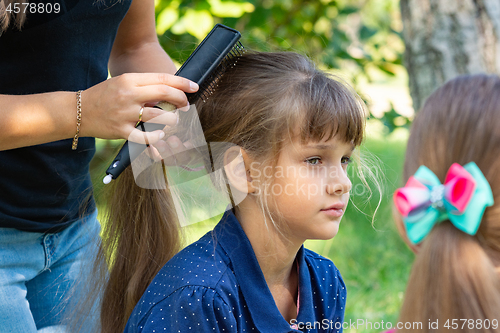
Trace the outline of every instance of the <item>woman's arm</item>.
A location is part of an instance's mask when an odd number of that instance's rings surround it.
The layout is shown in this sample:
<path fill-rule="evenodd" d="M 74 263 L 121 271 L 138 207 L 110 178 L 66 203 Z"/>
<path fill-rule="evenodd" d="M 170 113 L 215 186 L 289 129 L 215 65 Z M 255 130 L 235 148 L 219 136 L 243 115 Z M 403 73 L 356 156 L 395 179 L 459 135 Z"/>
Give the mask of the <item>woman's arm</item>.
<path fill-rule="evenodd" d="M 0 150 L 4 150 L 54 141 L 73 137 L 76 131 L 76 94 L 71 92 L 57 92 L 51 93 L 28 95 L 0 95 Z"/>
<path fill-rule="evenodd" d="M 109 62 L 111 75 L 120 75 L 85 90 L 82 94 L 82 116 L 80 137 L 88 136 L 108 139 L 129 138 L 139 117 L 139 111 L 143 105 L 167 100 L 180 108 L 188 103 L 184 92 L 194 92 L 199 88 L 185 79 L 171 75 L 175 72 L 175 66 L 159 44 L 156 35 L 154 17 L 154 0 L 134 0 L 118 31 Z M 0 150 L 4 150 L 56 141 L 73 137 L 76 131 L 76 94 L 72 92 L 53 92 L 44 94 L 22 95 L 0 95 Z M 144 122 L 166 113 L 156 108 L 145 108 L 142 117 Z M 174 114 L 165 114 L 165 125 L 176 125 L 177 119 Z M 159 131 L 146 134 L 149 143 L 154 144 L 159 138 Z M 144 134 L 139 132 L 136 141 L 140 142 L 144 140 Z M 151 74 L 121 74 L 131 72 L 148 72 Z"/>
<path fill-rule="evenodd" d="M 165 100 L 179 107 L 187 106 L 187 99 L 184 92 L 194 92 L 198 89 L 197 85 L 186 79 L 168 74 L 151 73 L 149 74 L 125 74 L 102 82 L 84 91 L 81 96 L 82 104 L 82 115 L 80 137 L 97 137 L 107 139 L 128 138 L 137 138 L 133 141 L 144 143 L 144 133 L 134 128 L 139 116 L 139 111 L 143 105 Z M 76 92 L 52 92 L 43 94 L 23 95 L 0 95 L 0 150 L 4 150 L 40 144 L 74 137 L 77 126 L 77 119 Z M 177 121 L 177 115 L 154 108 L 144 108 L 142 119 L 146 121 L 161 115 L 166 125 L 175 125 Z M 153 144 L 159 140 L 159 131 L 146 133 L 148 142 Z M 134 130 L 138 132 L 136 136 L 129 137 Z"/>
<path fill-rule="evenodd" d="M 176 70 L 175 66 L 170 58 L 160 45 L 157 37 L 155 25 L 155 9 L 153 0 L 133 0 L 131 5 L 127 14 L 121 23 L 113 46 L 109 63 L 110 74 L 114 76 L 129 72 L 153 72 L 174 74 Z"/>

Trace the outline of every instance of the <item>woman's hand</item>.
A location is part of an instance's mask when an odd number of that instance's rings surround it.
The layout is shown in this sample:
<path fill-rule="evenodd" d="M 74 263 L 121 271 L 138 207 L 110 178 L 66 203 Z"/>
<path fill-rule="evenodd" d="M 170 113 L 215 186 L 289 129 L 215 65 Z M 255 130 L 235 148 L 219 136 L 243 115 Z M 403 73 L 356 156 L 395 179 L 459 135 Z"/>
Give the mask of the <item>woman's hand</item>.
<path fill-rule="evenodd" d="M 151 107 L 160 101 L 166 101 L 180 108 L 186 109 L 188 103 L 185 92 L 192 93 L 198 90 L 197 84 L 184 78 L 169 74 L 151 73 L 130 73 L 111 78 L 82 92 L 82 109 L 81 136 L 97 137 L 107 139 L 114 139 L 121 138 L 140 143 L 154 144 L 163 137 L 161 130 L 145 133 L 135 128 L 138 121 L 141 108 L 143 108 L 142 121 L 146 122 L 154 118 L 161 119 L 162 124 L 170 126 L 176 126 L 178 116 L 174 113 Z"/>

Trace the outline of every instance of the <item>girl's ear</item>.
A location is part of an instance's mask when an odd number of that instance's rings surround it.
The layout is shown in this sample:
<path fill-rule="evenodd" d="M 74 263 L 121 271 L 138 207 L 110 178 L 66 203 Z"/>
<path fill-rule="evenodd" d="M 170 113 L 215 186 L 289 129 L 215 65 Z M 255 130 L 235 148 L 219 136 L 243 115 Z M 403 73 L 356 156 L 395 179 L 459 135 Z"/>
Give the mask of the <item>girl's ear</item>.
<path fill-rule="evenodd" d="M 243 149 L 238 146 L 231 146 L 224 154 L 224 165 L 225 173 L 229 183 L 235 204 L 237 204 L 243 200 L 248 193 L 253 193 L 256 191 L 252 184 L 252 179 L 250 176 L 250 166 L 252 161 Z"/>

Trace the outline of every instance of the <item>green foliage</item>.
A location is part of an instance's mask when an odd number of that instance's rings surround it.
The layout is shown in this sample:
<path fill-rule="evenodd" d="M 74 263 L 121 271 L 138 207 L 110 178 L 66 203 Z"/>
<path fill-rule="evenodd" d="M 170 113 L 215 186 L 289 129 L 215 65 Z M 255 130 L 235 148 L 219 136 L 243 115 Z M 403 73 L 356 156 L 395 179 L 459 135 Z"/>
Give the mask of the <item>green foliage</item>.
<path fill-rule="evenodd" d="M 370 82 L 396 76 L 402 69 L 402 55 L 405 48 L 400 35 L 401 25 L 397 0 L 234 0 L 190 0 L 186 1 L 156 0 L 157 30 L 161 45 L 176 62 L 183 63 L 196 46 L 206 35 L 215 23 L 221 23 L 235 28 L 241 32 L 243 44 L 249 49 L 264 51 L 291 50 L 307 55 L 323 69 L 336 70 L 356 87 L 360 80 Z M 393 107 L 382 120 L 386 125 L 389 133 L 399 126 L 397 121 L 392 123 L 395 111 Z"/>
<path fill-rule="evenodd" d="M 301 0 L 236 0 L 232 1 L 216 0 L 196 0 L 182 1 L 159 0 L 156 5 L 157 17 L 157 29 L 162 46 L 177 62 L 182 63 L 198 43 L 208 33 L 215 23 L 221 23 L 233 27 L 242 32 L 244 45 L 248 48 L 262 51 L 277 50 L 292 50 L 306 54 L 322 67 L 329 69 L 341 69 L 348 72 L 354 81 L 360 77 L 372 80 L 376 72 L 391 76 L 395 75 L 401 63 L 403 47 L 399 33 L 398 4 L 397 0 L 367 0 L 363 1 Z"/>
<path fill-rule="evenodd" d="M 395 109 L 392 103 L 390 103 L 391 109 L 384 113 L 380 120 L 385 127 L 387 133 L 391 133 L 397 128 L 404 128 L 409 129 L 411 123 L 411 119 L 398 113 Z"/>

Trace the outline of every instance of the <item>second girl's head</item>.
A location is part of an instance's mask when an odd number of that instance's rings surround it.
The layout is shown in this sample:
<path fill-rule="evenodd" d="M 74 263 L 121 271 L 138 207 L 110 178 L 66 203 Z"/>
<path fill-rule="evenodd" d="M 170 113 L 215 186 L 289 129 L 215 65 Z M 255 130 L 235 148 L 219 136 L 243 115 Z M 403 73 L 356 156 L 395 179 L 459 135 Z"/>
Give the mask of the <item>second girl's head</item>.
<path fill-rule="evenodd" d="M 417 258 L 412 270 L 401 315 L 401 321 L 435 321 L 437 318 L 442 326 L 448 319 L 469 318 L 477 323 L 494 319 L 500 311 L 500 280 L 498 272 L 500 265 L 500 166 L 500 77 L 493 75 L 472 75 L 458 77 L 448 82 L 434 92 L 427 100 L 417 115 L 411 130 L 404 166 L 404 181 L 408 180 L 421 165 L 428 167 L 442 183 L 451 165 L 456 163 L 462 166 L 474 162 L 484 175 L 491 188 L 494 202 L 493 206 L 486 209 L 479 223 L 478 233 L 472 236 L 461 231 L 448 220 L 436 224 L 427 236 L 419 245 Z M 468 331 L 490 331 L 474 324 L 468 327 Z M 399 219 L 399 227 L 403 230 L 402 224 Z"/>

